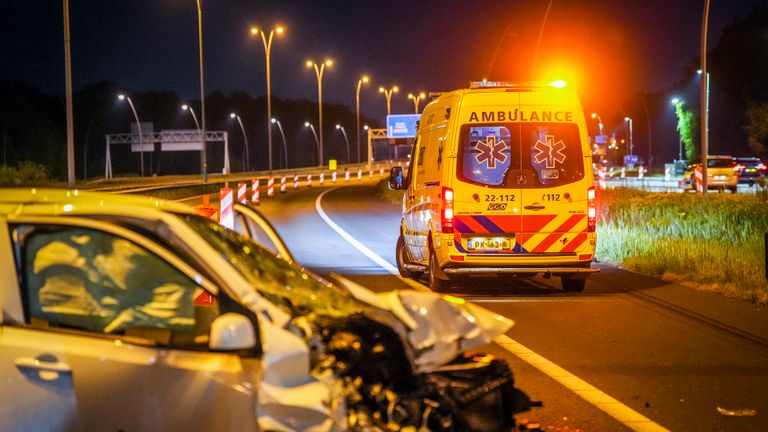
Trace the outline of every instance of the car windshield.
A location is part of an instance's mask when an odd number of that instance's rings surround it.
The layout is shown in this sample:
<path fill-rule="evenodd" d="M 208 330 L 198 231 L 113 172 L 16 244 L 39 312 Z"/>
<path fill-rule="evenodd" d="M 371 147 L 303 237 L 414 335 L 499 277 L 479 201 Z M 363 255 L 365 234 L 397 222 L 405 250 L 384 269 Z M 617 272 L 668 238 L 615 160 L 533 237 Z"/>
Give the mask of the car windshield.
<path fill-rule="evenodd" d="M 293 317 L 313 314 L 331 317 L 344 317 L 361 312 L 365 306 L 346 291 L 332 283 L 323 283 L 296 266 L 277 257 L 270 251 L 204 217 L 193 215 L 178 215 L 202 237 L 228 262 L 244 277 L 248 280 L 259 293 L 278 306 L 288 309 Z"/>
<path fill-rule="evenodd" d="M 714 159 L 708 159 L 707 164 L 708 168 L 726 168 L 735 166 L 734 160 L 729 158 L 718 158 Z"/>

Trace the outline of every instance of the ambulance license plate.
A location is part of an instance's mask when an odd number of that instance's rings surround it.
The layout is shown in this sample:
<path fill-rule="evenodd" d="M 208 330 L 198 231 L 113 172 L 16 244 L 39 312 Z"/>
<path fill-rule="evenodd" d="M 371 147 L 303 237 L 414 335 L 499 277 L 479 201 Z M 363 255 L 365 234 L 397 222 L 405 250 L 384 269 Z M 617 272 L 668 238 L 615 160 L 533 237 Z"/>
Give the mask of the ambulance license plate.
<path fill-rule="evenodd" d="M 514 237 L 504 238 L 493 238 L 475 237 L 467 240 L 467 246 L 468 250 L 479 251 L 489 251 L 512 250 L 515 244 Z"/>

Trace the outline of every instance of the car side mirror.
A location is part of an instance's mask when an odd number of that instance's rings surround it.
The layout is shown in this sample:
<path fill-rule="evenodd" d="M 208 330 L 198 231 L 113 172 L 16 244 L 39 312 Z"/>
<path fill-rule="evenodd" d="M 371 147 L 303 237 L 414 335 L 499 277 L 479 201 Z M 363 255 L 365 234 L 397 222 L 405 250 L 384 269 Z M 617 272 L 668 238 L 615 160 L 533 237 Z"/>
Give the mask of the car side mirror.
<path fill-rule="evenodd" d="M 403 178 L 403 170 L 401 166 L 393 166 L 390 171 L 389 184 L 388 182 L 389 189 L 394 190 L 401 190 L 405 189 Z"/>
<path fill-rule="evenodd" d="M 239 350 L 252 349 L 256 347 L 256 340 L 254 327 L 250 320 L 245 316 L 237 313 L 226 313 L 215 318 L 211 324 L 209 342 L 209 349 L 216 351 L 234 351 Z"/>

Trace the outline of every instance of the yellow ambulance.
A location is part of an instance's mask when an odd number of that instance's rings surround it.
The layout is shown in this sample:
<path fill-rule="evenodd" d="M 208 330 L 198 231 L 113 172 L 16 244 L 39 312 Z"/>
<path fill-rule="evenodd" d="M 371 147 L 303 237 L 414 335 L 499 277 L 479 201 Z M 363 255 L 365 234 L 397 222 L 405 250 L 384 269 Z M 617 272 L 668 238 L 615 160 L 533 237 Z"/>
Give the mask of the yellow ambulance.
<path fill-rule="evenodd" d="M 397 165 L 390 173 L 390 189 L 404 189 L 403 215 L 396 253 L 398 268 L 402 276 L 416 278 L 427 272 L 430 287 L 436 290 L 448 288 L 457 279 L 473 276 L 535 275 L 560 276 L 564 291 L 583 292 L 587 275 L 597 270 L 591 268 L 596 246 L 596 208 L 592 161 L 583 109 L 576 93 L 560 82 L 549 84 L 523 84 L 484 82 L 471 84 L 470 88 L 440 94 L 425 107 L 419 125 L 407 173 Z"/>

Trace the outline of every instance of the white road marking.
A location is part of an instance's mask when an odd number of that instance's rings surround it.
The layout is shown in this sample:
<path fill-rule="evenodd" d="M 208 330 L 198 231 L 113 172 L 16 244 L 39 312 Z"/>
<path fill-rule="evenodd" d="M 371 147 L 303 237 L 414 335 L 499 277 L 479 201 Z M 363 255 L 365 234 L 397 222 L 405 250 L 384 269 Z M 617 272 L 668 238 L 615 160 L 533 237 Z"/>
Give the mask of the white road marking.
<path fill-rule="evenodd" d="M 501 335 L 494 340 L 500 346 L 543 373 L 561 384 L 588 402 L 631 429 L 636 431 L 647 432 L 662 432 L 668 430 L 574 375 L 523 345 L 505 335 Z M 368 248 L 332 221 L 322 208 L 321 201 L 325 194 L 344 186 L 339 186 L 323 192 L 317 198 L 315 202 L 316 209 L 321 218 L 335 231 L 359 251 L 407 284 L 419 290 L 429 290 L 423 285 L 410 279 L 400 277 L 397 269 L 384 259 Z"/>

